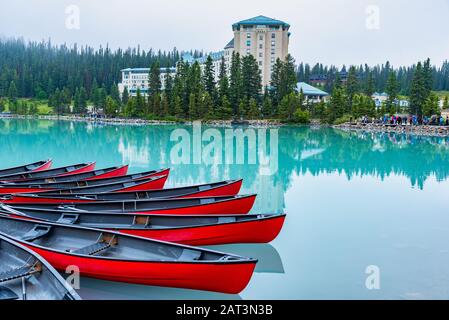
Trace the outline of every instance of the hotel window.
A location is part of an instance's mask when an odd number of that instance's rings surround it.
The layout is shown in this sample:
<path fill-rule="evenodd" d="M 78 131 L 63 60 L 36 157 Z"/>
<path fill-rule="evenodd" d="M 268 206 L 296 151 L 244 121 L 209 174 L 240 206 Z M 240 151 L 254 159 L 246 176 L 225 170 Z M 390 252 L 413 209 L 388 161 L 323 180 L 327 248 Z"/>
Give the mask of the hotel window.
<path fill-rule="evenodd" d="M 250 39 L 251 37 L 251 33 L 247 33 L 247 38 Z"/>
<path fill-rule="evenodd" d="M 263 40 L 263 35 L 260 35 L 259 38 L 262 42 Z"/>
<path fill-rule="evenodd" d="M 275 53 L 275 49 L 272 49 L 271 52 L 272 55 L 276 54 Z"/>
<path fill-rule="evenodd" d="M 259 61 L 259 66 L 262 66 L 263 62 L 261 61 Z"/>
<path fill-rule="evenodd" d="M 271 44 L 274 48 L 275 45 L 275 41 L 272 41 Z"/>
<path fill-rule="evenodd" d="M 262 49 L 263 49 L 263 44 L 259 44 L 259 48 Z"/>
<path fill-rule="evenodd" d="M 276 38 L 276 34 L 274 33 L 273 32 L 271 36 L 273 40 L 274 39 Z"/>
<path fill-rule="evenodd" d="M 251 41 L 248 40 L 246 44 L 248 45 L 246 46 L 251 46 Z"/>
<path fill-rule="evenodd" d="M 273 56 L 271 59 L 272 64 L 273 63 L 275 62 L 275 58 Z"/>
<path fill-rule="evenodd" d="M 247 49 L 246 52 L 248 55 L 251 53 L 250 49 Z"/>
<path fill-rule="evenodd" d="M 261 58 L 263 57 L 263 53 L 261 51 L 259 54 L 260 59 Z"/>

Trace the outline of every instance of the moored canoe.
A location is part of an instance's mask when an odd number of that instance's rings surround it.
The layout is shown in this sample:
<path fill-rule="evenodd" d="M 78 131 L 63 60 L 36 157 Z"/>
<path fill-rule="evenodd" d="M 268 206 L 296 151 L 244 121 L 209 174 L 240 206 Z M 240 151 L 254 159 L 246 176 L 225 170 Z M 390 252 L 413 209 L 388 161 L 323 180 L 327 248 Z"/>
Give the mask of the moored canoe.
<path fill-rule="evenodd" d="M 88 193 L 69 195 L 51 191 L 28 195 L 24 194 L 17 194 L 5 197 L 0 197 L 0 201 L 7 204 L 20 203 L 58 203 L 60 204 L 81 203 L 97 201 L 116 201 L 139 200 L 146 200 L 162 198 L 185 198 L 204 197 L 227 196 L 233 196 L 238 194 L 241 188 L 242 180 L 231 180 L 221 182 L 192 186 L 168 189 L 133 192 L 107 193 Z"/>
<path fill-rule="evenodd" d="M 106 280 L 149 285 L 212 291 L 233 294 L 241 292 L 248 285 L 258 260 L 204 249 L 137 237 L 103 230 L 32 221 L 8 217 L 0 216 L 0 232 L 39 254 L 58 270 L 65 270 L 68 266 L 77 265 L 82 276 L 97 278 Z"/>
<path fill-rule="evenodd" d="M 36 203 L 26 204 L 18 203 L 10 206 L 19 211 L 22 208 L 31 208 L 49 210 L 54 210 L 78 212 L 105 212 L 120 213 L 143 214 L 197 215 L 207 214 L 224 215 L 228 215 L 247 214 L 252 208 L 256 199 L 257 195 L 239 195 L 235 196 L 207 197 L 180 199 L 161 199 L 128 201 L 101 201 L 85 203 L 64 204 L 50 203 Z"/>
<path fill-rule="evenodd" d="M 3 176 L 11 175 L 19 173 L 36 172 L 44 170 L 51 168 L 52 162 L 51 158 L 50 160 L 40 161 L 36 162 L 25 165 L 9 168 L 4 169 L 0 169 L 0 180 L 2 175 Z"/>
<path fill-rule="evenodd" d="M 0 235 L 0 301 L 5 300 L 79 300 L 80 298 L 76 292 L 72 289 L 55 269 L 46 261 L 42 257 L 20 244 L 4 236 Z"/>
<path fill-rule="evenodd" d="M 33 209 L 14 209 L 6 205 L 0 207 L 0 212 L 13 216 L 51 222 L 67 224 L 109 230 L 142 237 L 196 246 L 229 244 L 238 243 L 268 243 L 274 240 L 280 232 L 284 223 L 286 215 L 280 214 L 234 215 L 187 215 L 183 216 L 161 215 L 140 215 L 111 213 L 79 212 L 67 212 Z"/>

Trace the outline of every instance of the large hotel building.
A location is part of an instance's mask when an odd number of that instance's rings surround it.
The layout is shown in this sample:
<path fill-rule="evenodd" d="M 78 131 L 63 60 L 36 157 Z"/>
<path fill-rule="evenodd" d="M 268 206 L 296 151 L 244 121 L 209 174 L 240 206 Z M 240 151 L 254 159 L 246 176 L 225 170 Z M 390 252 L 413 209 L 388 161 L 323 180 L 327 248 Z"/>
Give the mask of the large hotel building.
<path fill-rule="evenodd" d="M 284 60 L 288 53 L 290 32 L 289 31 L 290 25 L 282 21 L 262 16 L 252 18 L 232 24 L 234 38 L 220 51 L 209 54 L 213 60 L 216 78 L 217 80 L 223 56 L 226 65 L 226 69 L 229 71 L 233 52 L 237 52 L 242 56 L 252 54 L 258 62 L 261 73 L 263 86 L 269 85 L 274 63 L 278 58 Z M 135 95 L 139 88 L 142 94 L 146 94 L 148 87 L 148 82 L 149 68 L 129 68 L 122 71 L 122 81 L 119 85 L 119 90 L 121 94 L 126 87 L 130 95 Z M 207 56 L 195 59 L 191 55 L 187 54 L 183 56 L 183 60 L 190 63 L 198 62 L 203 69 Z M 163 84 L 167 73 L 176 73 L 176 68 L 161 68 L 161 79 Z"/>

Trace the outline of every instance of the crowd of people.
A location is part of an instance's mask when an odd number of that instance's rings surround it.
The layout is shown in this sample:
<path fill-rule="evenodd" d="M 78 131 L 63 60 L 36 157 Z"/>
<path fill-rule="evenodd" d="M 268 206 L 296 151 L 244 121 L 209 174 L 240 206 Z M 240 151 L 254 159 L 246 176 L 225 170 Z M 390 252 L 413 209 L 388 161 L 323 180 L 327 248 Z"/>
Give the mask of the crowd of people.
<path fill-rule="evenodd" d="M 371 119 L 367 116 L 363 116 L 361 120 L 362 124 L 375 123 L 386 125 L 408 125 L 412 126 L 424 125 L 445 126 L 449 126 L 449 116 L 444 117 L 442 116 L 431 116 L 433 117 L 411 115 L 407 116 L 396 116 L 398 115 L 388 116 L 386 115 L 376 120 L 376 119 L 369 120 Z"/>

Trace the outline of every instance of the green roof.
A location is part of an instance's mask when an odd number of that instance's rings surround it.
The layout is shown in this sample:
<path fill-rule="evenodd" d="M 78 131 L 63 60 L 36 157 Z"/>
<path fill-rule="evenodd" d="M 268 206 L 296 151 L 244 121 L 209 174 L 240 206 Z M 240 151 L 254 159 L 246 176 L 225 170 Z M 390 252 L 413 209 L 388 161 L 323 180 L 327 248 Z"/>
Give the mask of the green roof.
<path fill-rule="evenodd" d="M 322 96 L 326 96 L 330 95 L 328 93 L 310 85 L 304 82 L 301 82 L 297 83 L 297 91 L 298 93 L 302 91 L 304 95 Z"/>
<path fill-rule="evenodd" d="M 235 27 L 242 25 L 274 25 L 283 26 L 288 28 L 290 25 L 282 21 L 260 15 L 261 16 L 254 17 L 250 19 L 240 21 L 232 25 Z"/>

